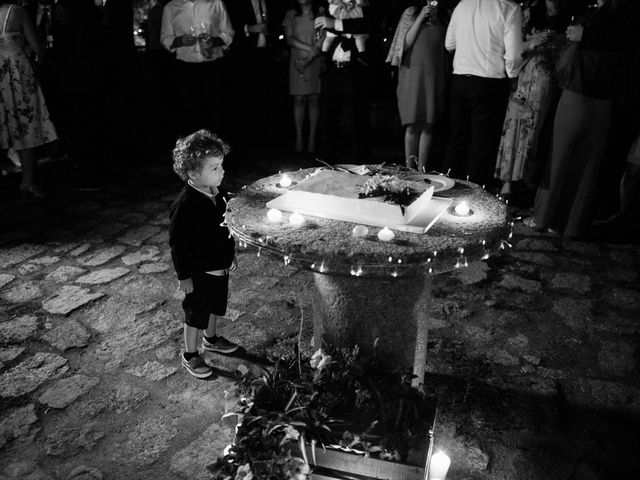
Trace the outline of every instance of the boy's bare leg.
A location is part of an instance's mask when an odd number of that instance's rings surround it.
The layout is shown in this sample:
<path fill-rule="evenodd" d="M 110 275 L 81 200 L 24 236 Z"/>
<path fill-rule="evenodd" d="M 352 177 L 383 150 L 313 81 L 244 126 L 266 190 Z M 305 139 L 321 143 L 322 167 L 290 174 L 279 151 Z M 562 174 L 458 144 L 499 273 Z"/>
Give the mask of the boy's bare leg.
<path fill-rule="evenodd" d="M 210 314 L 208 327 L 204 330 L 206 338 L 207 337 L 215 337 L 217 333 L 217 320 L 218 316 L 214 314 Z"/>
<path fill-rule="evenodd" d="M 197 353 L 198 335 L 199 330 L 184 323 L 184 335 L 185 351 L 189 353 Z"/>

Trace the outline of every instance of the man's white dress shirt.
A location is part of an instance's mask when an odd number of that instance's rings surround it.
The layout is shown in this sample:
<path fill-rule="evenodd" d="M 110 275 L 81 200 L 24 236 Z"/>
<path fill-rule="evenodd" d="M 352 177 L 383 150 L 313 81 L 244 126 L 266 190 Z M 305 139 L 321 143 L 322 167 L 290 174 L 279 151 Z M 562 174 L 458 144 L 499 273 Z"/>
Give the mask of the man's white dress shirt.
<path fill-rule="evenodd" d="M 523 42 L 522 29 L 522 13 L 519 5 L 509 0 L 462 0 L 454 10 L 447 31 L 445 42 L 446 50 L 455 51 L 453 63 L 454 74 L 500 79 L 506 76 L 510 78 L 517 77 L 522 63 Z"/>
<path fill-rule="evenodd" d="M 223 56 L 223 49 L 228 47 L 232 41 L 234 32 L 224 4 L 221 0 L 173 0 L 164 7 L 162 20 L 161 35 L 161 43 L 169 50 L 176 53 L 177 59 L 183 61 L 191 63 L 198 63 L 212 61 Z M 184 35 L 198 35 L 202 33 L 207 33 L 214 37 L 220 37 L 225 45 L 214 48 L 210 59 L 203 56 L 198 42 L 191 46 L 170 48 L 175 38 Z"/>

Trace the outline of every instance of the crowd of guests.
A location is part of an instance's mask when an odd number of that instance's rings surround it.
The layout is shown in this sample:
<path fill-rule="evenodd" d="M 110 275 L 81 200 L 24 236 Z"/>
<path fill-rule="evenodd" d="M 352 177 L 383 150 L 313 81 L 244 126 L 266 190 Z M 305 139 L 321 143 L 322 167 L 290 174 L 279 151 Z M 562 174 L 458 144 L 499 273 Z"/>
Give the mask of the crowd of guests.
<path fill-rule="evenodd" d="M 621 215 L 632 210 L 639 183 L 638 41 L 633 36 L 640 22 L 637 1 L 625 0 L 471 0 L 156 0 L 149 12 L 146 28 L 145 78 L 150 93 L 149 118 L 159 143 L 171 144 L 175 138 L 201 128 L 211 128 L 236 146 L 267 144 L 283 127 L 283 110 L 292 121 L 295 151 L 308 151 L 331 163 L 345 156 L 355 162 L 367 162 L 371 154 L 370 90 L 379 75 L 395 71 L 397 111 L 404 136 L 404 162 L 424 173 L 435 168 L 484 185 L 508 198 L 519 185 L 537 190 L 533 213 L 526 223 L 534 229 L 557 231 L 568 237 L 584 235 L 593 218 L 595 193 L 603 176 L 615 185 L 621 201 L 612 203 Z M 22 191 L 37 196 L 42 193 L 34 179 L 35 148 L 60 136 L 65 150 L 77 161 L 106 154 L 96 151 L 96 145 L 106 144 L 113 154 L 126 149 L 119 144 L 126 135 L 132 65 L 131 2 L 114 0 L 0 0 L 0 60 L 18 74 L 0 78 L 1 111 L 0 148 L 15 148 L 23 167 Z M 18 82 L 33 112 L 6 101 Z M 39 61 L 34 77 L 29 55 Z M 445 145 L 440 156 L 433 144 Z"/>

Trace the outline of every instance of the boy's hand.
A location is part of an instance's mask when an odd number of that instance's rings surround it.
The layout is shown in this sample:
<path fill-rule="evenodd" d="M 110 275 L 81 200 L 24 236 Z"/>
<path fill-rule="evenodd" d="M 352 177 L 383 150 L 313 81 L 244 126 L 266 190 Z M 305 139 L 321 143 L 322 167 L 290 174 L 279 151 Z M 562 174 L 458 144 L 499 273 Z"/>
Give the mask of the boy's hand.
<path fill-rule="evenodd" d="M 234 255 L 232 262 L 232 263 L 229 269 L 230 271 L 234 271 L 237 269 L 238 265 L 237 259 Z"/>
<path fill-rule="evenodd" d="M 186 294 L 193 292 L 193 283 L 191 278 L 187 278 L 189 279 L 180 280 L 179 283 L 179 288 Z"/>

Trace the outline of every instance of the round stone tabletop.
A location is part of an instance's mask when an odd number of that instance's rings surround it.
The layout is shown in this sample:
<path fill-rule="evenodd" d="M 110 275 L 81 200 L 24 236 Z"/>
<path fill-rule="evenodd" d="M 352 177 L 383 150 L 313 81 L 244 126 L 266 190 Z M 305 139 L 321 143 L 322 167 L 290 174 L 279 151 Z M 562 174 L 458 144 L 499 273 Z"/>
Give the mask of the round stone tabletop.
<path fill-rule="evenodd" d="M 277 185 L 283 175 L 279 174 L 261 179 L 243 188 L 228 204 L 226 222 L 241 246 L 251 245 L 264 252 L 278 255 L 285 263 L 319 273 L 368 277 L 398 277 L 442 273 L 466 266 L 471 262 L 487 258 L 491 254 L 504 247 L 504 242 L 511 234 L 511 223 L 506 204 L 477 185 L 466 181 L 456 180 L 453 188 L 436 194 L 436 196 L 454 199 L 452 205 L 425 234 L 394 231 L 395 237 L 389 242 L 380 241 L 377 236 L 380 228 L 368 226 L 368 234 L 363 237 L 353 236 L 353 229 L 357 224 L 305 215 L 305 222 L 297 227 L 288 222 L 291 213 L 283 212 L 282 222 L 274 223 L 268 220 L 266 203 L 287 191 Z M 409 172 L 401 167 L 368 166 L 374 171 L 385 174 L 397 174 L 400 178 Z M 461 201 L 466 201 L 473 212 L 470 216 L 456 216 L 451 209 Z M 286 174 L 297 184 L 318 169 L 306 169 Z"/>

